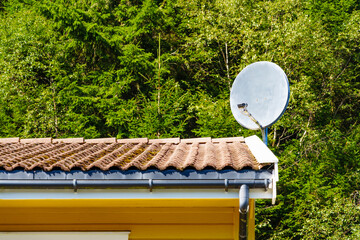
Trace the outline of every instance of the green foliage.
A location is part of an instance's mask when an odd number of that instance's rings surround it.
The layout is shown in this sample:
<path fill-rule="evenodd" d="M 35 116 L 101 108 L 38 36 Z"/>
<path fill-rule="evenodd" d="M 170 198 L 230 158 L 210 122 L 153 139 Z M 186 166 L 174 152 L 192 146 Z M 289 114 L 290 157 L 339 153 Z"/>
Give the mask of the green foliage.
<path fill-rule="evenodd" d="M 358 192 L 356 192 L 357 196 L 352 196 L 355 198 L 353 199 L 332 198 L 324 204 L 313 204 L 308 217 L 305 221 L 301 231 L 301 235 L 308 239 L 360 239 L 360 208 L 358 205 Z"/>
<path fill-rule="evenodd" d="M 221 98 L 214 101 L 211 97 L 204 93 L 200 93 L 197 98 L 190 106 L 189 113 L 195 113 L 196 123 L 200 126 L 192 131 L 198 136 L 205 137 L 225 137 L 238 136 L 242 130 L 239 124 L 235 120 L 229 108 L 229 94 L 224 94 Z"/>
<path fill-rule="evenodd" d="M 324 25 L 331 33 L 335 34 L 343 30 L 343 23 L 347 21 L 352 12 L 356 9 L 359 10 L 360 2 L 357 0 L 336 0 L 338 1 L 330 0 L 313 0 L 307 4 L 308 9 L 308 13 L 316 19 L 321 21 Z"/>
<path fill-rule="evenodd" d="M 36 15 L 30 10 L 25 9 L 8 15 L 4 17 L 4 21 L 0 21 L 0 51 L 2 54 L 0 55 L 1 91 L 1 109 L 0 114 L 3 124 L 10 127 L 1 128 L 1 135 L 6 136 L 20 135 L 29 136 L 45 136 L 51 134 L 55 127 L 54 122 L 55 115 L 54 108 L 55 101 L 54 90 L 55 86 L 54 79 L 57 75 L 56 68 L 59 64 L 55 59 L 58 54 L 57 41 L 54 37 L 55 33 L 48 26 L 44 18 Z"/>
<path fill-rule="evenodd" d="M 119 138 L 136 137 L 214 137 L 247 136 L 260 133 L 244 129 L 233 119 L 229 105 L 229 91 L 233 80 L 242 68 L 255 61 L 273 61 L 284 69 L 290 81 L 291 95 L 288 109 L 282 118 L 269 129 L 269 145 L 280 158 L 280 175 L 277 204 L 273 206 L 267 201 L 257 201 L 257 239 L 359 239 L 359 233 L 360 145 L 360 68 L 360 4 L 358 0 L 342 1 L 295 0 L 255 1 L 231 0 L 227 1 L 181 0 L 167 1 L 53 0 L 9 0 L 0 2 L 0 111 L 0 137 L 82 137 L 89 138 L 115 136 Z"/>

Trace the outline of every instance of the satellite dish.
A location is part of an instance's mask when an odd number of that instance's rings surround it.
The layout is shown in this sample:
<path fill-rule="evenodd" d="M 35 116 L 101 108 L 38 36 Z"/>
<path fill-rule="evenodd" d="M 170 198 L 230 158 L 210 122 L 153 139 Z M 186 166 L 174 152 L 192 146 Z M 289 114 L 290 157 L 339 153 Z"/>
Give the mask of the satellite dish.
<path fill-rule="evenodd" d="M 286 75 L 280 67 L 274 63 L 265 61 L 253 63 L 244 68 L 238 75 L 233 83 L 230 95 L 230 100 L 231 110 L 237 122 L 246 128 L 254 130 L 261 129 L 262 131 L 276 122 L 282 115 L 284 113 L 289 101 L 290 90 L 289 87 L 289 83 Z"/>

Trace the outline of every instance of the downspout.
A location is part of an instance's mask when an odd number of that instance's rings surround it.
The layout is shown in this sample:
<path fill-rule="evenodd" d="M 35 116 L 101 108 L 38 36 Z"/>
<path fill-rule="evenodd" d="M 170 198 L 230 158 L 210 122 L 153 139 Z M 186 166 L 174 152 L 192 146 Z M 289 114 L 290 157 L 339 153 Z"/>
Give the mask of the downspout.
<path fill-rule="evenodd" d="M 249 186 L 244 184 L 245 185 L 241 185 L 239 192 L 239 217 L 239 240 L 246 240 L 247 238 L 247 215 L 249 207 Z"/>

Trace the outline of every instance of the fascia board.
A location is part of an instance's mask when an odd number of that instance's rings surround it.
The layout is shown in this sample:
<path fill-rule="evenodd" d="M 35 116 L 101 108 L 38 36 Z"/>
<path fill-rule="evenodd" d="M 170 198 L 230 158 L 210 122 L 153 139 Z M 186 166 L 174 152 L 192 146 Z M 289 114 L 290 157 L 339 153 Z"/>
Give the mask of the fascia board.
<path fill-rule="evenodd" d="M 227 192 L 222 189 L 155 189 L 151 192 L 145 189 L 128 189 L 124 190 L 108 189 L 90 189 L 84 190 L 82 189 L 75 192 L 69 189 L 59 189 L 55 190 L 47 189 L 6 189 L 0 191 L 0 204 L 2 200 L 33 199 L 237 199 L 239 195 L 239 189 L 230 189 Z M 250 198 L 257 199 L 271 199 L 274 197 L 272 188 L 265 189 L 250 189 Z"/>

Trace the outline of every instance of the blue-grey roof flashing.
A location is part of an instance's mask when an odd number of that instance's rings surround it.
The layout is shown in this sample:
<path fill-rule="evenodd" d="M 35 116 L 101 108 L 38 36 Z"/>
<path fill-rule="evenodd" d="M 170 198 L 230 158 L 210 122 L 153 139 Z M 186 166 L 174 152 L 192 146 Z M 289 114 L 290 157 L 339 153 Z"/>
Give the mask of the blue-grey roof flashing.
<path fill-rule="evenodd" d="M 58 170 L 49 171 L 37 170 L 30 171 L 18 170 L 8 171 L 4 170 L 0 170 L 0 180 L 8 180 L 12 179 L 27 180 L 58 180 L 71 179 L 108 180 L 122 180 L 129 179 L 127 180 L 135 179 L 143 180 L 150 179 L 164 179 L 185 180 L 208 179 L 212 180 L 219 179 L 244 179 L 249 180 L 272 179 L 272 170 L 238 170 L 240 171 L 232 170 L 203 170 L 199 171 L 197 170 L 187 169 L 183 171 L 175 170 L 147 170 L 143 171 L 137 170 L 128 170 L 124 171 L 120 170 L 110 170 L 106 171 L 98 170 L 83 171 L 79 170 L 64 171 Z"/>

